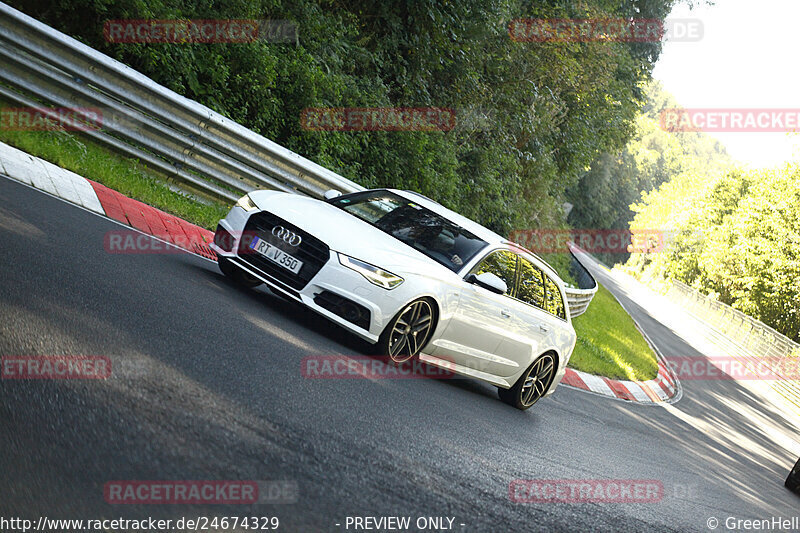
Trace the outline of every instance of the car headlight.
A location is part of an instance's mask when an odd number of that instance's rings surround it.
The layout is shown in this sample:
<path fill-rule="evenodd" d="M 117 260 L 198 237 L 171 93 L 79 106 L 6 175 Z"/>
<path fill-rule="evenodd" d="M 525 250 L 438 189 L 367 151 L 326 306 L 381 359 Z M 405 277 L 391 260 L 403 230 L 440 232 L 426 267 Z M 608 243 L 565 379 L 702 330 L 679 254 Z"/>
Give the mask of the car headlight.
<path fill-rule="evenodd" d="M 243 209 L 248 212 L 258 209 L 258 208 L 251 198 L 250 199 L 249 194 L 242 197 L 236 202 L 235 206 Z"/>
<path fill-rule="evenodd" d="M 370 282 L 385 289 L 390 290 L 398 286 L 403 283 L 404 279 L 396 275 L 370 264 L 348 256 L 338 252 L 339 261 L 342 265 L 351 269 L 359 273 Z"/>

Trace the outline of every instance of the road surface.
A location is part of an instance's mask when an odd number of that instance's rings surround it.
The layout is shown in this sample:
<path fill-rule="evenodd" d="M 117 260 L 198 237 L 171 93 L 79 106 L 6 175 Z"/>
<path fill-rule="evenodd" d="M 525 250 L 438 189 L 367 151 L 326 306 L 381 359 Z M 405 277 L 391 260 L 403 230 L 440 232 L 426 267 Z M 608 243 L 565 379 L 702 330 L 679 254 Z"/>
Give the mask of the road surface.
<path fill-rule="evenodd" d="M 797 435 L 797 428 L 764 401 L 734 381 L 685 381 L 683 398 L 673 407 L 631 404 L 564 387 L 525 413 L 500 403 L 492 386 L 468 379 L 306 379 L 300 372 L 303 357 L 334 354 L 367 355 L 371 348 L 313 314 L 264 290 L 249 291 L 236 287 L 221 275 L 214 263 L 189 254 L 107 254 L 103 235 L 122 226 L 17 183 L 0 177 L 0 353 L 4 355 L 104 355 L 112 360 L 112 376 L 106 380 L 0 380 L 0 517 L 84 519 L 201 516 L 278 516 L 281 531 L 345 531 L 347 516 L 451 517 L 454 531 L 708 531 L 707 519 L 789 517 L 800 514 L 800 499 L 782 487 L 787 471 L 797 458 L 779 443 Z M 104 500 L 103 486 L 111 480 L 290 480 L 298 485 L 297 503 L 263 505 L 111 505 Z M 516 479 L 610 479 L 659 480 L 665 487 L 658 503 L 519 504 L 509 500 L 509 484 Z M 665 356 L 695 355 L 693 348 L 630 301 L 624 302 Z"/>

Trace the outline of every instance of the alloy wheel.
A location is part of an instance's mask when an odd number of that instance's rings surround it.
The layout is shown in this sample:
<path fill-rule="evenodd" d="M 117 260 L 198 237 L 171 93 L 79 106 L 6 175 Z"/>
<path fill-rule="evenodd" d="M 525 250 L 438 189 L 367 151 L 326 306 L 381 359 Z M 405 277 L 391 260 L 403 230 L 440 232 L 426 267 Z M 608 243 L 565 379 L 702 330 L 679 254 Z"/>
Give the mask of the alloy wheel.
<path fill-rule="evenodd" d="M 523 406 L 527 408 L 531 406 L 535 403 L 545 394 L 551 383 L 555 370 L 555 361 L 552 355 L 545 354 L 534 362 L 525 378 L 523 385 L 520 392 L 520 400 Z"/>
<path fill-rule="evenodd" d="M 391 328 L 388 345 L 388 354 L 394 363 L 406 362 L 416 355 L 424 346 L 430 335 L 433 325 L 433 310 L 429 302 L 425 300 L 418 300 L 413 302 L 400 312 Z"/>

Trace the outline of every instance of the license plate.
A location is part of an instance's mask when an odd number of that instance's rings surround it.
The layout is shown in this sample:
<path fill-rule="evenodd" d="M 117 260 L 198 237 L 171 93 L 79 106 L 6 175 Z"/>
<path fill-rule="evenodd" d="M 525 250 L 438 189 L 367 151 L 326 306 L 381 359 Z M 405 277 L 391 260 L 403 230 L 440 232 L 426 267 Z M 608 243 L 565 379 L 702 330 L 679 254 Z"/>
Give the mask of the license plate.
<path fill-rule="evenodd" d="M 249 246 L 257 252 L 278 265 L 296 274 L 299 272 L 304 263 L 291 255 L 271 245 L 262 239 L 255 237 Z"/>

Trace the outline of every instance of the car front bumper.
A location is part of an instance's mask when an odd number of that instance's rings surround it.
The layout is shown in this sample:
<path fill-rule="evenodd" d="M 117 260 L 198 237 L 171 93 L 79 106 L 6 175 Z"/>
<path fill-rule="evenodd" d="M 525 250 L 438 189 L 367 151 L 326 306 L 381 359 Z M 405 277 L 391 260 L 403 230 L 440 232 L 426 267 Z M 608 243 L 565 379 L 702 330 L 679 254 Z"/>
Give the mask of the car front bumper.
<path fill-rule="evenodd" d="M 240 246 L 249 218 L 259 212 L 247 212 L 239 207 L 235 207 L 219 223 L 217 235 L 223 230 L 229 234 L 232 242 L 225 243 L 225 249 L 216 241 L 210 245 L 219 256 L 226 258 L 241 269 L 264 282 L 271 290 L 300 303 L 365 340 L 376 343 L 386 325 L 408 300 L 402 285 L 394 290 L 387 290 L 372 284 L 357 272 L 341 264 L 336 250 L 329 250 L 329 257 L 303 288 L 295 288 L 260 268 L 240 252 Z M 370 316 L 364 321 L 364 312 L 360 313 L 357 320 L 346 311 L 361 308 Z M 288 253 L 293 253 L 291 249 L 284 249 Z"/>

